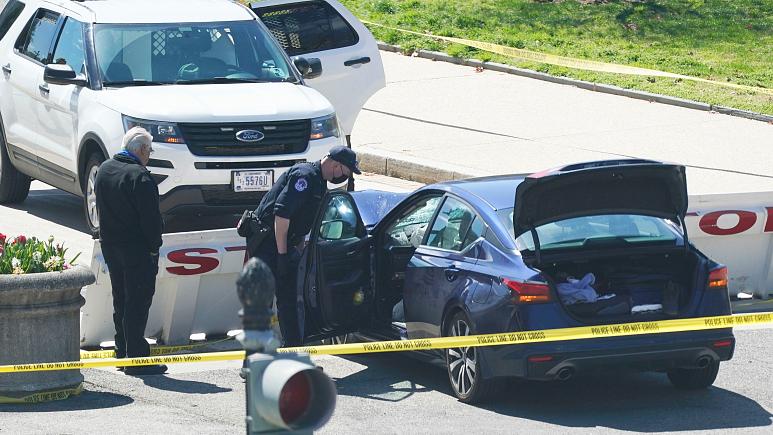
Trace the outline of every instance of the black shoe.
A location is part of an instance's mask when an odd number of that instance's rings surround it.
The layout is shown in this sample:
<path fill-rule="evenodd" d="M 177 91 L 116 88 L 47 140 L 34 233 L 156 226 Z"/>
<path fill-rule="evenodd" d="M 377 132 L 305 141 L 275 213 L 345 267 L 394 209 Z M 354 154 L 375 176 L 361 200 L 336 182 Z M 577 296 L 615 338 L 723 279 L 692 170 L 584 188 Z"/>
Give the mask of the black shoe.
<path fill-rule="evenodd" d="M 124 373 L 127 375 L 135 376 L 152 375 L 158 375 L 166 373 L 167 369 L 167 366 L 162 364 L 162 365 L 135 366 L 125 368 Z"/>

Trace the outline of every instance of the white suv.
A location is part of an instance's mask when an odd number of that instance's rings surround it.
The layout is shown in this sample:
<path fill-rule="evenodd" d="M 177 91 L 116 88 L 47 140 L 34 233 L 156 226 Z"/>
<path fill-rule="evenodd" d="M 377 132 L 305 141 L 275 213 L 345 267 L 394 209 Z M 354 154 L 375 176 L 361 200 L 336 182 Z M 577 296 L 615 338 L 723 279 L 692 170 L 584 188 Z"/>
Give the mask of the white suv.
<path fill-rule="evenodd" d="M 0 0 L 0 203 L 19 203 L 26 198 L 33 178 L 85 198 L 83 207 L 92 233 L 98 232 L 93 184 L 99 164 L 118 151 L 124 131 L 137 124 L 153 133 L 155 151 L 148 167 L 159 185 L 162 213 L 191 215 L 231 213 L 254 207 L 281 173 L 297 162 L 319 160 L 332 145 L 347 144 L 355 119 L 366 100 L 386 83 L 377 44 L 369 31 L 336 0 L 270 0 L 247 6 L 227 0 L 108 0 L 92 1 L 54 0 Z"/>

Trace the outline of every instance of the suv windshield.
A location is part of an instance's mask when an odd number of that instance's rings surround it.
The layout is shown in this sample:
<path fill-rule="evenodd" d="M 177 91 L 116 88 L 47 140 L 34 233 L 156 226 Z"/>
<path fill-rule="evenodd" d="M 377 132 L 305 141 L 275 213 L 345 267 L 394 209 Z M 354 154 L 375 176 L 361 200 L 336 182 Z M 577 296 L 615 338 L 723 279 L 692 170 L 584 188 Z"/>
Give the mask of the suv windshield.
<path fill-rule="evenodd" d="M 94 31 L 97 62 L 105 85 L 127 85 L 191 83 L 227 83 L 297 81 L 295 75 L 285 59 L 283 52 L 255 21 L 239 21 L 235 22 L 176 24 L 97 24 Z"/>
<path fill-rule="evenodd" d="M 590 245 L 598 246 L 606 243 L 613 244 L 633 244 L 651 242 L 675 242 L 679 236 L 676 227 L 668 221 L 657 217 L 638 215 L 594 215 L 563 220 L 546 224 L 536 228 L 542 250 L 583 247 Z M 513 208 L 498 210 L 498 216 L 507 229 L 510 236 L 514 239 L 513 222 Z M 516 247 L 520 250 L 534 250 L 534 243 L 531 233 L 525 233 L 515 239 Z"/>

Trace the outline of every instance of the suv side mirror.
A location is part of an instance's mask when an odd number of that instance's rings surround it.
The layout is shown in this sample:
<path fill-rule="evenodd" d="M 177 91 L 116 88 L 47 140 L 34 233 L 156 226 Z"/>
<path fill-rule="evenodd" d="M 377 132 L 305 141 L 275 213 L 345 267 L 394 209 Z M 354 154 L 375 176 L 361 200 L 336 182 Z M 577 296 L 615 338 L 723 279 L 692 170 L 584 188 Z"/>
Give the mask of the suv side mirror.
<path fill-rule="evenodd" d="M 322 74 L 322 67 L 321 62 L 319 58 L 306 58 L 298 56 L 292 59 L 296 67 L 305 79 L 312 79 L 318 77 Z"/>
<path fill-rule="evenodd" d="M 71 66 L 64 64 L 50 64 L 45 66 L 44 75 L 44 81 L 49 84 L 66 85 L 73 84 L 79 86 L 87 86 L 87 80 L 78 77 Z"/>

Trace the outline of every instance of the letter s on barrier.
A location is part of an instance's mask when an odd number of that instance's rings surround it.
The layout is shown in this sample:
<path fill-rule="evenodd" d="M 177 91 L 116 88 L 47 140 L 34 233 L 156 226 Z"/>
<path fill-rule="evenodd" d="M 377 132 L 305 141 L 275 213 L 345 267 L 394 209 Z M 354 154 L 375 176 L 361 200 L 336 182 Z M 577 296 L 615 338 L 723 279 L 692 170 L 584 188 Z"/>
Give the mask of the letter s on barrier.
<path fill-rule="evenodd" d="M 767 214 L 767 218 L 765 226 L 763 232 L 773 232 L 773 207 L 766 207 Z"/>
<path fill-rule="evenodd" d="M 185 276 L 189 275 L 204 274 L 217 268 L 219 264 L 219 260 L 215 258 L 203 256 L 189 256 L 188 253 L 209 254 L 216 254 L 218 250 L 210 248 L 190 248 L 168 252 L 167 257 L 173 263 L 198 266 L 199 267 L 191 269 L 181 266 L 167 267 L 167 271 L 172 274 Z"/>
<path fill-rule="evenodd" d="M 757 216 L 755 212 L 743 210 L 725 210 L 721 211 L 716 211 L 708 213 L 700 219 L 699 224 L 700 229 L 707 234 L 714 235 L 732 235 L 741 233 L 746 231 L 753 227 L 757 220 Z M 720 228 L 717 224 L 720 217 L 729 214 L 733 214 L 737 215 L 739 219 L 737 224 L 730 228 Z M 767 213 L 770 214 L 770 208 Z"/>

